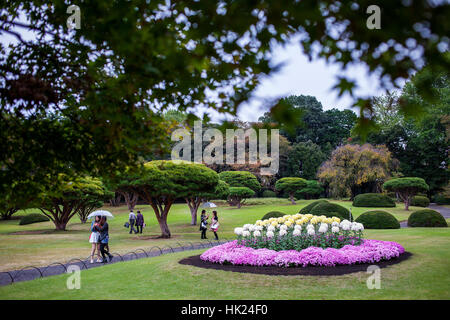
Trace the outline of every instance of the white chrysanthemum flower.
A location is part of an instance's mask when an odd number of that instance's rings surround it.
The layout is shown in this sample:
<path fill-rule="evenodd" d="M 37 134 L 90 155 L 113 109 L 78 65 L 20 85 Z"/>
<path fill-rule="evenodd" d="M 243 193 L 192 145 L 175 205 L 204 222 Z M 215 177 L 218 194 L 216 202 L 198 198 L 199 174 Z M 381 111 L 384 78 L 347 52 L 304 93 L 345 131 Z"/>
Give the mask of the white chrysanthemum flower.
<path fill-rule="evenodd" d="M 342 224 L 341 226 L 342 230 L 346 231 L 350 230 L 351 226 L 350 224 Z"/>
<path fill-rule="evenodd" d="M 310 229 L 307 230 L 308 235 L 312 236 L 315 235 L 315 230 L 310 228 Z"/>
<path fill-rule="evenodd" d="M 274 235 L 275 234 L 271 231 L 268 231 L 266 234 L 266 235 L 268 238 L 272 238 Z"/>
<path fill-rule="evenodd" d="M 256 230 L 253 232 L 253 236 L 255 237 L 259 237 L 261 235 L 260 231 Z"/>
<path fill-rule="evenodd" d="M 280 236 L 283 236 L 287 234 L 287 231 L 284 229 L 280 229 Z"/>
<path fill-rule="evenodd" d="M 307 230 L 311 230 L 310 229 L 314 230 L 314 226 L 312 224 L 308 224 L 307 226 Z"/>
<path fill-rule="evenodd" d="M 294 230 L 301 230 L 302 229 L 301 225 L 295 225 L 294 228 Z"/>
<path fill-rule="evenodd" d="M 322 223 L 319 228 L 318 232 L 321 233 L 326 233 L 328 231 L 328 227 L 327 224 L 324 224 Z"/>
<path fill-rule="evenodd" d="M 331 230 L 333 234 L 334 233 L 338 233 L 339 231 L 339 227 L 337 226 L 333 226 Z"/>
<path fill-rule="evenodd" d="M 250 236 L 250 232 L 246 230 L 244 230 L 242 234 L 244 237 L 249 237 Z"/>
<path fill-rule="evenodd" d="M 270 232 L 271 232 L 275 231 L 275 227 L 273 225 L 269 225 L 271 226 L 268 226 L 267 230 Z"/>
<path fill-rule="evenodd" d="M 248 229 L 250 232 L 256 231 L 255 230 L 255 225 L 250 225 Z"/>
<path fill-rule="evenodd" d="M 251 225 L 252 224 L 245 224 L 243 227 L 244 232 L 246 230 L 248 230 Z"/>
<path fill-rule="evenodd" d="M 298 236 L 301 235 L 301 230 L 297 229 L 294 229 L 293 234 L 294 236 Z"/>
<path fill-rule="evenodd" d="M 338 227 L 339 225 L 339 223 L 335 221 L 332 222 L 332 227 Z"/>
<path fill-rule="evenodd" d="M 263 227 L 259 225 L 260 226 L 256 226 L 255 229 L 255 230 L 260 231 L 264 230 L 263 229 Z"/>
<path fill-rule="evenodd" d="M 234 233 L 237 235 L 242 235 L 243 231 L 244 231 L 243 228 L 237 227 L 239 228 L 235 228 L 234 231 Z"/>
<path fill-rule="evenodd" d="M 362 223 L 359 223 L 359 227 L 362 232 L 364 229 L 364 227 Z"/>
<path fill-rule="evenodd" d="M 287 230 L 288 228 L 288 226 L 284 224 L 280 226 L 280 230 Z"/>

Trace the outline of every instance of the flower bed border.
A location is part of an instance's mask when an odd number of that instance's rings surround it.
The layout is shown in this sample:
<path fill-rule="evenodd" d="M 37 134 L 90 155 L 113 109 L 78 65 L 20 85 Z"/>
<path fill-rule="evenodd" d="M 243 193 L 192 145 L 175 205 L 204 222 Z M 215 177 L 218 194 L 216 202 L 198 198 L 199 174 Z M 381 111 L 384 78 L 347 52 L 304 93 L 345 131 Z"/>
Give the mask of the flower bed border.
<path fill-rule="evenodd" d="M 183 265 L 188 265 L 206 269 L 228 271 L 240 273 L 245 273 L 266 275 L 279 276 L 297 276 L 301 275 L 306 276 L 336 276 L 359 272 L 367 272 L 367 267 L 372 263 L 347 265 L 340 265 L 332 267 L 319 267 L 315 266 L 303 267 L 292 267 L 286 268 L 274 266 L 255 266 L 241 265 L 221 264 L 204 261 L 200 259 L 200 255 L 196 255 L 180 260 L 179 263 Z M 378 267 L 383 268 L 397 264 L 408 259 L 413 255 L 409 252 L 405 252 L 398 257 L 390 260 L 375 263 Z"/>

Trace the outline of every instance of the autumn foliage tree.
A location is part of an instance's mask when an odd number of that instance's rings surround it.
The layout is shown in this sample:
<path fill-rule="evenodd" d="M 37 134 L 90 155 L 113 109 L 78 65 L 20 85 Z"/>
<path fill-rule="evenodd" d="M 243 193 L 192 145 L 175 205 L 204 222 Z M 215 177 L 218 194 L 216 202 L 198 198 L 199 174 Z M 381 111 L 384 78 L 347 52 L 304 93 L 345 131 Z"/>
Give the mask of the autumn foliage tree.
<path fill-rule="evenodd" d="M 339 147 L 332 152 L 331 159 L 322 164 L 318 173 L 319 180 L 329 188 L 329 191 L 333 197 L 353 197 L 359 193 L 374 192 L 380 192 L 382 183 L 388 179 L 396 166 L 396 161 L 392 159 L 391 154 L 384 145 L 373 146 L 368 143 L 363 145 L 346 145 Z"/>

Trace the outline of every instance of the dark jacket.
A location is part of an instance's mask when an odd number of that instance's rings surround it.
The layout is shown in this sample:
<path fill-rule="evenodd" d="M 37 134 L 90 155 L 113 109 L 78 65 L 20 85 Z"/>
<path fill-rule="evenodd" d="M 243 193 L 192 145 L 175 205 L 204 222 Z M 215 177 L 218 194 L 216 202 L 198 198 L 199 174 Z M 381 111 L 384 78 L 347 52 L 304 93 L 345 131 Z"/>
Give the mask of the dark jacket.
<path fill-rule="evenodd" d="M 144 222 L 144 218 L 142 214 L 140 213 L 138 213 L 137 216 L 136 221 L 136 225 L 139 226 L 143 226 Z"/>
<path fill-rule="evenodd" d="M 104 225 L 99 227 L 100 234 L 99 239 L 99 241 L 104 243 L 108 243 L 109 239 L 109 232 L 108 234 L 109 227 L 107 222 L 105 222 Z"/>

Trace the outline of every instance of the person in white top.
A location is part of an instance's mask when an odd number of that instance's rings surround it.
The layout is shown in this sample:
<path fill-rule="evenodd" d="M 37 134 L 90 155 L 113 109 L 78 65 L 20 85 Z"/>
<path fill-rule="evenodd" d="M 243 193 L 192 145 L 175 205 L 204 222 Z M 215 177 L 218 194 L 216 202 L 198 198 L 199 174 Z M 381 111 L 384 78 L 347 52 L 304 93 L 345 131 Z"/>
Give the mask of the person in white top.
<path fill-rule="evenodd" d="M 134 210 L 130 210 L 129 217 L 130 232 L 128 233 L 132 234 L 132 232 L 137 233 L 137 231 L 134 227 L 136 220 L 136 216 L 133 211 Z"/>

